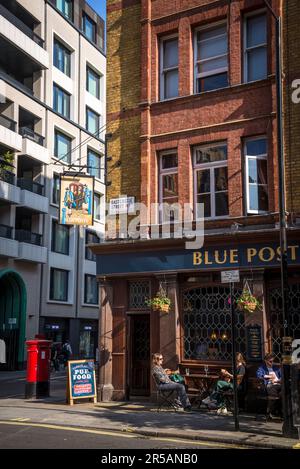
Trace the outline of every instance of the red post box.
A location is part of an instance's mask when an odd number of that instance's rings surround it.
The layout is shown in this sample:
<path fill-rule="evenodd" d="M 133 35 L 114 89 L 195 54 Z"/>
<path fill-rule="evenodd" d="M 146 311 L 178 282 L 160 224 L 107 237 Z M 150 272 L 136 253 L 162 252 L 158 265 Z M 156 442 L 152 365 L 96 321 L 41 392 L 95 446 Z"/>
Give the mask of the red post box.
<path fill-rule="evenodd" d="M 50 385 L 50 369 L 51 347 L 52 341 L 35 339 L 33 340 L 26 341 L 27 349 L 27 374 L 25 394 L 25 400 L 34 397 L 38 398 L 49 397 Z"/>

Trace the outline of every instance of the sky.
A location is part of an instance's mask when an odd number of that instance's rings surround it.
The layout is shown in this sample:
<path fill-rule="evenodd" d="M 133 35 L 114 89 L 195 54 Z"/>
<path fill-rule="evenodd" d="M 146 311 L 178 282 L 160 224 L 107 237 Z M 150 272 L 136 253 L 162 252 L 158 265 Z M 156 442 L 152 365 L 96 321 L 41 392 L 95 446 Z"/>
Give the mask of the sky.
<path fill-rule="evenodd" d="M 97 12 L 105 21 L 106 19 L 106 0 L 87 0 L 88 2 Z"/>

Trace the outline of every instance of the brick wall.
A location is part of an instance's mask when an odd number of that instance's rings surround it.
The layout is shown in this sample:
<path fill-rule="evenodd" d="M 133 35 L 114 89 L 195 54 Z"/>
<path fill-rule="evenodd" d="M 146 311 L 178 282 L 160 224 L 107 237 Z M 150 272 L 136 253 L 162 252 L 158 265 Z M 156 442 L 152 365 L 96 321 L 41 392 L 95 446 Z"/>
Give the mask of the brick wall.
<path fill-rule="evenodd" d="M 299 0 L 289 0 L 283 2 L 283 22 L 284 34 L 283 38 L 284 70 L 284 75 L 285 79 L 284 84 L 284 145 L 286 181 L 286 198 L 287 210 L 292 213 L 295 218 L 296 215 L 300 216 L 300 103 L 293 103 L 292 98 L 293 89 L 292 86 L 294 80 L 300 80 L 300 31 L 299 27 L 300 9 L 300 4 Z"/>

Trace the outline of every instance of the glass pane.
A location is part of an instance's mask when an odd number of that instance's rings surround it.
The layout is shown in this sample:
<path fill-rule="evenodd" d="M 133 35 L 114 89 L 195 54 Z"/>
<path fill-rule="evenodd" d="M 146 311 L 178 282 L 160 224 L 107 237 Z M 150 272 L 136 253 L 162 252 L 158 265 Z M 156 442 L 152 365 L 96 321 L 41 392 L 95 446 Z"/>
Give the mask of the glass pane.
<path fill-rule="evenodd" d="M 227 160 L 227 146 L 225 145 L 226 146 L 221 146 L 202 148 L 196 149 L 196 154 L 195 163 L 198 164 L 205 163 L 209 163 L 218 161 Z"/>
<path fill-rule="evenodd" d="M 55 137 L 56 139 L 56 143 L 55 147 L 56 147 L 55 155 L 58 159 L 62 158 L 62 161 L 69 162 L 71 161 L 71 155 L 69 154 L 71 150 L 71 140 L 67 137 L 60 133 L 56 133 Z"/>
<path fill-rule="evenodd" d="M 95 25 L 93 21 L 87 16 L 85 14 L 84 19 L 84 32 L 87 38 L 94 42 L 95 39 Z"/>
<path fill-rule="evenodd" d="M 100 95 L 99 91 L 99 87 L 100 79 L 92 70 L 88 69 L 87 72 L 87 91 L 93 95 L 95 97 L 99 99 L 99 95 Z"/>
<path fill-rule="evenodd" d="M 97 304 L 98 302 L 98 293 L 96 277 L 88 275 L 86 275 L 85 279 L 86 281 L 85 302 L 91 304 Z"/>
<path fill-rule="evenodd" d="M 177 97 L 178 95 L 178 70 L 174 70 L 172 71 L 166 72 L 164 75 L 164 99 L 168 99 L 170 98 Z"/>
<path fill-rule="evenodd" d="M 67 301 L 67 280 L 68 272 L 54 269 L 52 271 L 52 281 L 51 290 L 52 294 L 51 299 L 59 301 Z"/>
<path fill-rule="evenodd" d="M 52 201 L 54 204 L 58 204 L 59 202 L 59 197 L 60 181 L 59 176 L 55 175 L 54 174 L 53 185 Z"/>
<path fill-rule="evenodd" d="M 227 55 L 225 56 L 198 63 L 197 68 L 197 73 L 207 73 L 212 71 L 216 71 L 219 69 L 227 68 L 228 66 L 228 62 Z"/>
<path fill-rule="evenodd" d="M 249 159 L 248 162 L 249 170 L 248 168 L 249 176 L 249 183 L 267 184 L 267 160 L 255 159 Z"/>
<path fill-rule="evenodd" d="M 267 51 L 266 47 L 261 47 L 248 52 L 248 81 L 253 81 L 263 79 L 267 77 Z"/>
<path fill-rule="evenodd" d="M 199 41 L 202 40 L 208 40 L 216 37 L 222 35 L 227 34 L 227 27 L 225 23 L 217 27 L 215 26 L 212 28 L 206 29 L 198 32 L 197 36 L 197 40 Z"/>
<path fill-rule="evenodd" d="M 207 194 L 203 195 L 198 195 L 197 198 L 197 203 L 200 204 L 204 204 L 204 208 L 203 213 L 204 211 L 204 217 L 207 218 L 211 217 L 211 205 L 210 194 Z M 198 218 L 200 215 L 199 211 L 197 214 Z"/>
<path fill-rule="evenodd" d="M 219 74 L 197 79 L 197 85 L 196 92 L 198 93 L 227 87 L 228 85 L 228 77 L 227 72 L 225 73 Z"/>
<path fill-rule="evenodd" d="M 98 178 L 100 178 L 100 163 L 101 159 L 100 156 L 93 152 L 89 150 L 88 155 L 88 173 Z"/>
<path fill-rule="evenodd" d="M 98 132 L 99 128 L 99 115 L 88 109 L 87 112 L 87 130 L 93 134 L 97 134 L 95 133 Z"/>
<path fill-rule="evenodd" d="M 215 206 L 216 216 L 224 216 L 228 215 L 229 211 L 228 210 L 228 193 L 226 192 L 220 192 L 215 194 L 215 201 L 216 207 Z"/>
<path fill-rule="evenodd" d="M 267 153 L 267 140 L 264 138 L 259 138 L 261 139 L 247 141 L 246 144 L 246 154 L 249 156 L 254 156 L 263 155 Z"/>
<path fill-rule="evenodd" d="M 227 191 L 228 187 L 228 182 L 227 167 L 223 167 L 221 168 L 216 168 L 214 172 L 215 172 L 215 190 L 216 192 L 221 191 Z"/>
<path fill-rule="evenodd" d="M 267 41 L 267 33 L 266 14 L 257 16 L 251 17 L 247 19 L 247 48 L 255 46 L 261 44 L 265 44 Z"/>
<path fill-rule="evenodd" d="M 177 197 L 178 193 L 178 175 L 176 174 L 172 174 L 168 175 L 164 175 L 162 179 L 163 190 L 163 194 L 162 195 L 163 199 L 173 197 Z"/>
<path fill-rule="evenodd" d="M 161 158 L 161 165 L 162 169 L 177 168 L 178 164 L 178 160 L 177 155 L 175 152 L 174 154 L 162 155 Z"/>
<path fill-rule="evenodd" d="M 178 40 L 176 37 L 175 39 L 167 40 L 163 42 L 163 69 L 174 67 L 178 66 Z"/>
<path fill-rule="evenodd" d="M 95 194 L 94 197 L 94 218 L 98 220 L 100 220 L 100 203 L 101 199 L 99 195 Z"/>
<path fill-rule="evenodd" d="M 215 56 L 226 54 L 228 49 L 227 46 L 227 34 L 209 39 L 210 40 L 203 41 L 202 33 L 200 36 L 200 42 L 198 42 L 197 57 L 198 60 L 206 59 L 212 57 L 217 57 Z"/>
<path fill-rule="evenodd" d="M 208 169 L 209 170 L 197 171 L 197 192 L 198 194 L 202 193 L 206 193 L 210 192 L 210 170 Z"/>
<path fill-rule="evenodd" d="M 249 195 L 250 199 L 249 202 L 249 206 L 250 210 L 258 211 L 259 210 L 258 199 L 258 186 L 256 185 L 250 185 L 249 188 Z"/>
<path fill-rule="evenodd" d="M 268 189 L 266 185 L 262 185 L 258 186 L 259 207 L 259 210 L 266 211 L 268 211 L 269 207 L 268 202 Z"/>

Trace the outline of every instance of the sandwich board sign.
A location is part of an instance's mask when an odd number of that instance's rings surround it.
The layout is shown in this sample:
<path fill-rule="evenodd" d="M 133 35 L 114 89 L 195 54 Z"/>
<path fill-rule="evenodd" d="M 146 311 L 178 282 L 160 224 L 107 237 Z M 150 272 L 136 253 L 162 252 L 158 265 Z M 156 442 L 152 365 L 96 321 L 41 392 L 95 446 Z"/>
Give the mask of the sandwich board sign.
<path fill-rule="evenodd" d="M 92 398 L 96 404 L 97 400 L 96 384 L 95 371 L 95 367 L 94 360 L 68 360 L 68 380 L 67 397 L 67 401 L 70 405 L 74 405 L 74 400 L 86 398 Z"/>

